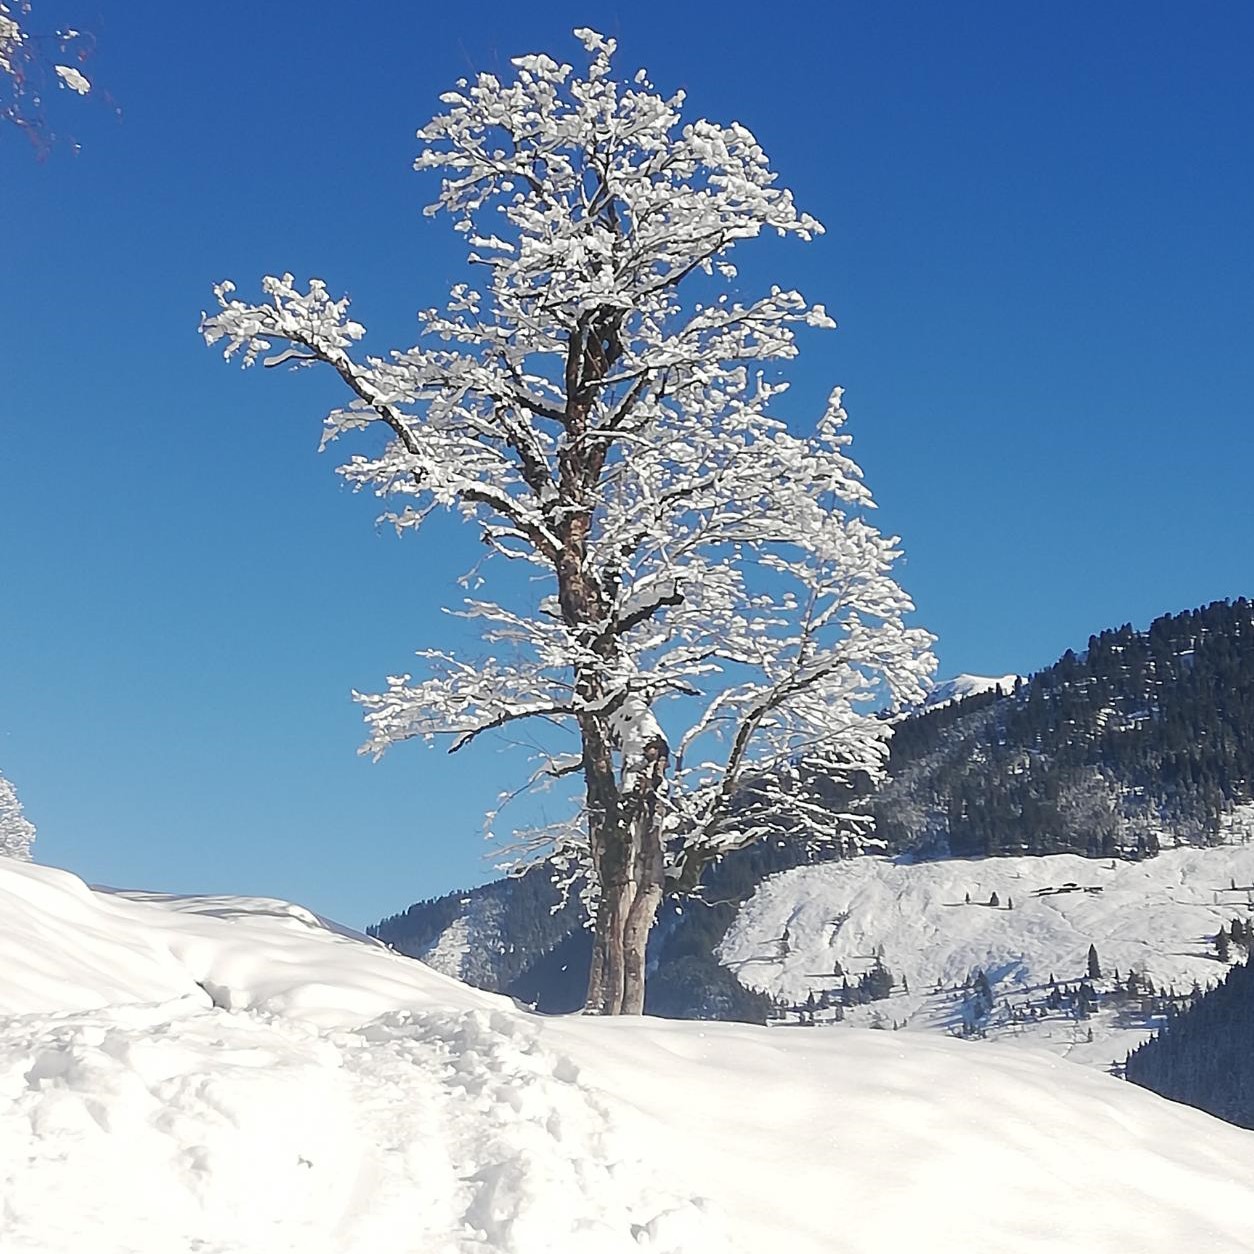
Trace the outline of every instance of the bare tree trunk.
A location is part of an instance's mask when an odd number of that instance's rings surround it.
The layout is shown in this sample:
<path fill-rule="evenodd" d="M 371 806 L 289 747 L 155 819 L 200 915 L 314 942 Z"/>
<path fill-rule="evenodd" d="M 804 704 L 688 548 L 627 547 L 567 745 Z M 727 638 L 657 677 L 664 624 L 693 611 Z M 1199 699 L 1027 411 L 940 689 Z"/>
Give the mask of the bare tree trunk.
<path fill-rule="evenodd" d="M 644 946 L 657 906 L 640 900 L 643 878 L 656 879 L 660 900 L 661 846 L 655 858 L 640 856 L 641 815 L 652 825 L 656 811 L 655 796 L 634 797 L 630 817 L 625 812 L 613 766 L 612 739 L 603 715 L 588 713 L 579 717 L 587 793 L 592 870 L 599 892 L 585 1013 L 616 1014 L 643 1010 Z M 558 454 L 558 527 L 562 547 L 555 562 L 562 619 L 608 662 L 613 652 L 613 638 L 604 632 L 610 593 L 587 568 L 587 549 L 608 443 L 587 440 L 587 424 L 600 382 L 623 351 L 618 330 L 623 311 L 609 307 L 584 314 L 569 340 L 566 364 L 565 440 Z M 602 678 L 594 667 L 576 675 L 576 693 L 590 707 L 602 696 Z M 656 792 L 655 777 L 656 751 L 642 774 L 648 792 Z M 663 774 L 665 767 L 665 742 L 661 748 Z"/>
<path fill-rule="evenodd" d="M 623 973 L 622 928 L 619 919 L 626 907 L 622 899 L 624 891 L 629 885 L 629 864 L 623 840 L 621 809 L 611 750 L 604 730 L 595 716 L 587 715 L 580 720 L 584 748 L 584 772 L 588 803 L 589 836 L 593 874 L 600 891 L 594 923 L 594 944 L 585 1004 L 585 1014 L 621 1014 L 624 979 Z"/>
<path fill-rule="evenodd" d="M 662 851 L 656 830 L 651 828 L 645 838 L 645 847 L 636 849 L 638 869 L 634 899 L 625 922 L 623 942 L 625 969 L 625 984 L 622 1010 L 623 1014 L 643 1014 L 644 1007 L 647 941 L 663 894 Z"/>
<path fill-rule="evenodd" d="M 606 994 L 601 1013 L 609 1015 L 623 1014 L 627 983 L 625 932 L 633 896 L 631 882 L 626 882 L 607 884 L 604 889 L 610 900 L 610 906 L 607 938 L 608 972 Z"/>
<path fill-rule="evenodd" d="M 597 916 L 594 921 L 593 946 L 587 987 L 584 1004 L 584 1013 L 590 1014 L 602 1013 L 605 1002 L 608 976 L 608 955 L 607 951 L 608 917 L 603 917 L 604 903 L 598 906 Z"/>
<path fill-rule="evenodd" d="M 599 858 L 594 852 L 594 864 L 600 868 L 601 896 L 585 1012 L 615 1015 L 644 1013 L 647 942 L 663 893 L 663 858 L 658 800 L 668 762 L 668 747 L 660 734 L 644 747 L 641 760 L 632 764 L 638 773 L 633 794 L 619 799 L 620 825 L 598 832 Z"/>
<path fill-rule="evenodd" d="M 660 842 L 654 841 L 654 856 L 634 860 L 640 872 L 634 871 L 630 879 L 604 883 L 596 917 L 593 951 L 584 1013 L 612 1015 L 643 1013 L 647 940 L 662 897 L 661 852 Z M 637 877 L 642 873 L 648 878 L 643 884 Z"/>

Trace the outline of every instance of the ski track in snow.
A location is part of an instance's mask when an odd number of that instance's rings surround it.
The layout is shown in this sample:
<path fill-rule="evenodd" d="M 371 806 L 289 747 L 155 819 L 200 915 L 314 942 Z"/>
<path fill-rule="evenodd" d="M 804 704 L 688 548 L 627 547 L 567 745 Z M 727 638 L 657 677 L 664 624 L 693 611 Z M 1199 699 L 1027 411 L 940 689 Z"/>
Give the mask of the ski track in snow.
<path fill-rule="evenodd" d="M 596 1254 L 623 1251 L 721 1251 L 731 1249 L 715 1218 L 657 1176 L 636 1142 L 618 1136 L 611 1110 L 566 1053 L 545 1047 L 540 1022 L 519 1014 L 507 1000 L 471 990 L 293 905 L 266 900 L 93 893 L 65 873 L 0 861 L 0 895 L 10 927 L 0 927 L 0 1003 L 28 1010 L 0 1020 L 0 1248 L 7 1254 L 257 1254 L 354 1254 L 384 1248 L 426 1254 Z M 56 967 L 72 970 L 106 970 L 109 1004 L 98 1005 L 85 981 L 55 979 Z M 37 977 L 19 955 L 39 914 L 47 946 Z M 690 1231 L 697 1216 L 703 1239 L 676 1246 L 666 1232 Z M 138 1001 L 165 983 L 187 990 L 164 1001 Z"/>
<path fill-rule="evenodd" d="M 3 1228 L 6 1251 L 78 1250 L 85 1232 L 119 1232 L 115 1244 L 92 1244 L 93 1252 L 183 1250 L 222 1254 L 257 1250 L 371 1251 L 386 1246 L 419 1252 L 637 1250 L 631 1233 L 658 1216 L 637 1212 L 632 1172 L 661 1197 L 666 1193 L 642 1168 L 616 1155 L 607 1111 L 567 1057 L 541 1049 L 537 1028 L 504 1011 L 394 1012 L 356 1030 L 326 1032 L 272 1017 L 199 1010 L 177 1004 L 136 1008 L 127 1016 L 93 1013 L 17 1019 L 0 1036 L 6 1111 L 0 1122 L 6 1172 Z M 65 1181 L 74 1180 L 74 1206 L 65 1207 Z"/>

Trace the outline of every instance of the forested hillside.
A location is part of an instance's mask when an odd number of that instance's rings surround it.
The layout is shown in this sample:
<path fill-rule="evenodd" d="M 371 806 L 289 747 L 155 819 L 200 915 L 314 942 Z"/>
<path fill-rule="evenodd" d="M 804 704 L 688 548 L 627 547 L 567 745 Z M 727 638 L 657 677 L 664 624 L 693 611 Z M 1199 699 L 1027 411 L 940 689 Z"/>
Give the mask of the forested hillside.
<path fill-rule="evenodd" d="M 1241 1127 L 1254 1129 L 1254 1056 L 1249 1045 L 1254 1036 L 1254 969 L 1245 961 L 1231 969 L 1222 983 L 1210 990 L 1181 1014 L 1170 1016 L 1160 1034 L 1130 1054 L 1125 1065 L 1126 1079 L 1171 1099 L 1191 1105 Z M 1249 948 L 1249 935 L 1242 930 L 1234 934 L 1239 945 Z"/>
<path fill-rule="evenodd" d="M 1069 650 L 1057 663 L 1006 691 L 997 688 L 915 713 L 896 725 L 887 783 L 866 798 L 885 851 L 923 857 L 1076 853 L 1090 857 L 1135 859 L 1154 856 L 1163 844 L 1216 842 L 1224 820 L 1233 838 L 1231 808 L 1254 797 L 1254 607 L 1244 598 L 1158 619 L 1143 632 L 1126 625 L 1092 637 L 1082 655 Z M 420 903 L 370 929 L 379 939 L 473 983 L 557 1012 L 579 1005 L 589 948 L 574 907 L 558 907 L 557 894 L 542 871 Z M 712 956 L 741 904 L 767 874 L 841 856 L 841 840 L 807 849 L 783 832 L 779 838 L 728 857 L 707 870 L 700 898 L 664 907 L 650 942 L 649 1011 L 679 1017 L 762 1018 L 767 1004 L 741 989 Z"/>
<path fill-rule="evenodd" d="M 504 879 L 467 891 L 457 891 L 419 902 L 367 929 L 370 934 L 401 952 L 424 959 L 439 970 L 490 991 L 505 991 L 512 982 L 580 925 L 580 915 L 576 903 L 562 904 L 561 896 L 543 867 L 536 867 L 523 876 Z"/>
<path fill-rule="evenodd" d="M 877 832 L 892 850 L 960 856 L 1075 852 L 1091 856 L 1147 856 L 1156 852 L 1163 835 L 1197 844 L 1214 840 L 1224 810 L 1251 797 L 1250 782 L 1254 777 L 1254 613 L 1245 598 L 1155 620 L 1144 633 L 1127 625 L 1092 637 L 1082 656 L 1069 650 L 1059 662 L 1018 685 L 1010 695 L 984 694 L 902 721 L 893 739 L 889 782 L 874 800 Z"/>

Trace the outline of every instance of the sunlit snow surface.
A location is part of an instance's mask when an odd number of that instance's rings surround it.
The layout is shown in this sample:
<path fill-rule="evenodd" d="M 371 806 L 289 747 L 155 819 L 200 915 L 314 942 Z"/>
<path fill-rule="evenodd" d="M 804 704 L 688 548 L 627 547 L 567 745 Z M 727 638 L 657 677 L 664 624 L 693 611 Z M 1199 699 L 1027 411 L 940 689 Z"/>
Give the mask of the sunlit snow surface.
<path fill-rule="evenodd" d="M 513 1252 L 916 1251 L 1234 1251 L 1254 1248 L 1254 1136 L 1101 1075 L 1044 1056 L 909 1034 L 533 1017 L 279 901 L 91 892 L 69 874 L 0 859 L 0 1177 L 0 1248 L 7 1254 L 251 1254 L 355 1252 Z"/>
<path fill-rule="evenodd" d="M 718 954 L 745 985 L 799 1003 L 812 991 L 838 990 L 837 963 L 853 984 L 879 957 L 898 982 L 891 997 L 856 1009 L 845 1018 L 849 1026 L 895 1025 L 943 1033 L 957 1031 L 963 1019 L 963 986 L 978 970 L 986 973 L 996 998 L 994 1012 L 982 1026 L 987 1039 L 1051 1052 L 1106 1069 L 1151 1035 L 1156 1024 L 1129 1004 L 1105 997 L 1096 1015 L 1079 1022 L 1062 1013 L 1024 1022 L 1011 1019 L 1011 1007 L 1043 1004 L 1051 976 L 1061 985 L 1085 977 L 1090 944 L 1095 947 L 1104 979 L 1095 982 L 1099 993 L 1110 989 L 1113 974 L 1148 976 L 1156 988 L 1183 992 L 1216 983 L 1226 972 L 1213 943 L 1214 934 L 1237 917 L 1254 920 L 1254 842 L 1215 847 L 1167 849 L 1155 858 L 1137 862 L 1063 855 L 921 862 L 867 857 L 800 868 L 768 878 L 739 913 Z M 1228 821 L 1233 837 L 1245 832 L 1254 814 L 1245 806 Z"/>
<path fill-rule="evenodd" d="M 935 708 L 976 695 L 1000 689 L 1003 694 L 1010 694 L 1022 677 L 1015 674 L 1009 674 L 991 677 L 964 673 L 935 683 L 929 691 L 922 704 L 924 708 Z"/>

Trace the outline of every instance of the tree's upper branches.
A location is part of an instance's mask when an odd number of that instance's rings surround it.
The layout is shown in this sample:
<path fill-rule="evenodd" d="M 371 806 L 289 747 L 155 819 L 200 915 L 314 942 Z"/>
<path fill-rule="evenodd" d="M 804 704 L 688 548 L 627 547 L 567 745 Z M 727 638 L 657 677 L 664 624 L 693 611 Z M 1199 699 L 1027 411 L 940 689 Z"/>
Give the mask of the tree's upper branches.
<path fill-rule="evenodd" d="M 874 504 L 848 451 L 839 389 L 808 440 L 792 434 L 776 411 L 786 389 L 777 368 L 796 355 L 796 326 L 833 326 L 824 309 L 778 287 L 756 297 L 736 293 L 731 249 L 767 229 L 809 240 L 822 228 L 797 209 L 748 129 L 682 120 L 683 95 L 660 96 L 642 72 L 628 85 L 612 78 L 613 40 L 580 30 L 590 64 L 583 75 L 545 56 L 517 58 L 512 82 L 483 73 L 442 98 L 445 110 L 418 133 L 425 146 L 415 166 L 443 175 L 433 212 L 450 214 L 484 280 L 454 287 L 445 306 L 422 312 L 420 343 L 381 358 L 356 351 L 365 331 L 318 279 L 301 289 L 289 275 L 264 280 L 265 302 L 242 302 L 225 283 L 201 330 L 246 365 L 277 349 L 270 364 L 328 363 L 350 388 L 351 402 L 327 418 L 326 439 L 376 427 L 385 438 L 341 467 L 351 483 L 409 503 L 386 514 L 400 528 L 418 527 L 434 507 L 453 507 L 477 523 L 489 552 L 533 564 L 541 594 L 533 607 L 477 601 L 465 607 L 502 658 L 475 664 L 429 653 L 426 679 L 394 678 L 383 695 L 363 696 L 373 753 L 404 737 L 446 735 L 455 749 L 481 733 L 525 719 L 599 720 L 630 778 L 632 748 L 679 726 L 666 802 L 666 829 L 706 855 L 748 840 L 763 816 L 731 802 L 748 778 L 787 774 L 799 757 L 876 772 L 887 730 L 874 708 L 919 697 L 932 665 L 927 634 L 904 624 L 912 606 L 892 577 L 897 545 L 865 521 Z M 572 579 L 572 564 L 595 596 L 558 602 L 559 578 Z"/>
<path fill-rule="evenodd" d="M 31 26 L 31 3 L 27 0 L 0 0 L 0 121 L 7 121 L 22 129 L 39 150 L 47 149 L 52 138 L 44 124 L 41 93 L 46 82 L 77 95 L 87 95 L 91 90 L 91 83 L 81 67 L 90 51 L 90 41 L 79 31 L 70 28 L 36 33 Z"/>

